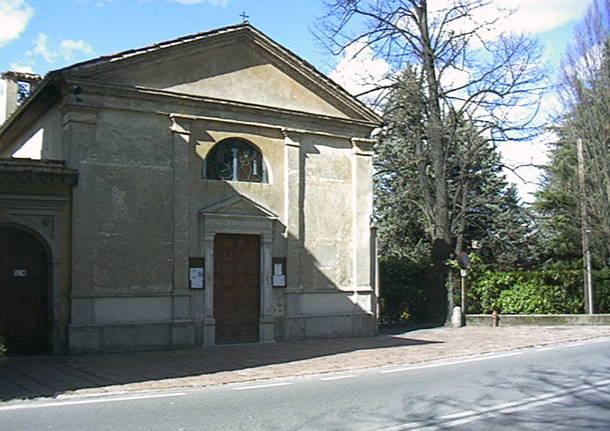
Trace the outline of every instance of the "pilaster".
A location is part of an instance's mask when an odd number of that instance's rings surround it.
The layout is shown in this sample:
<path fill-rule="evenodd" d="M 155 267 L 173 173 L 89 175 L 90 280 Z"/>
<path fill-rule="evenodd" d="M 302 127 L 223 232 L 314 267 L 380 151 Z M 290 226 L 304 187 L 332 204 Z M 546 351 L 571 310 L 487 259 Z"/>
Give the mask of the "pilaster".
<path fill-rule="evenodd" d="M 48 158 L 54 158 L 66 161 L 66 166 L 72 168 L 79 169 L 79 164 L 84 161 L 88 160 L 91 155 L 88 150 L 95 146 L 98 116 L 98 109 L 90 106 L 70 104 L 65 106 L 61 111 L 62 141 L 50 149 L 46 149 L 44 156 Z"/>
<path fill-rule="evenodd" d="M 287 253 L 286 259 L 287 273 L 287 290 L 302 290 L 301 274 L 304 225 L 303 214 L 303 191 L 304 183 L 303 179 L 302 150 L 300 142 L 296 139 L 295 134 L 283 129 L 285 149 L 285 179 L 285 215 L 286 231 Z"/>
<path fill-rule="evenodd" d="M 62 137 L 61 142 L 56 144 L 52 150 L 45 150 L 44 157 L 54 157 L 65 160 L 66 166 L 80 171 L 78 186 L 73 189 L 72 206 L 72 220 L 79 221 L 72 224 L 72 264 L 71 293 L 75 295 L 92 294 L 95 288 L 93 283 L 95 258 L 94 251 L 89 242 L 94 240 L 91 227 L 96 221 L 91 210 L 91 197 L 94 193 L 96 188 L 96 177 L 88 174 L 91 170 L 91 163 L 95 158 L 95 151 L 98 115 L 98 109 L 82 105 L 70 104 L 63 107 L 60 112 L 61 116 Z M 87 317 L 94 319 L 93 313 Z"/>
<path fill-rule="evenodd" d="M 204 237 L 204 253 L 206 265 L 205 277 L 203 325 L 203 346 L 211 346 L 215 345 L 215 329 L 214 306 L 214 240 L 215 232 L 207 232 Z"/>
<path fill-rule="evenodd" d="M 189 209 L 189 158 L 192 145 L 190 141 L 191 133 L 190 134 L 191 121 L 177 118 L 170 116 L 171 122 L 173 157 L 173 211 L 174 215 L 173 236 L 173 255 L 174 259 L 173 270 L 173 291 L 184 293 L 188 292 L 188 281 L 189 219 L 188 215 Z"/>
<path fill-rule="evenodd" d="M 371 289 L 371 250 L 370 227 L 373 206 L 372 185 L 372 164 L 374 139 L 352 138 L 352 233 L 353 255 L 352 267 L 354 288 L 361 289 Z"/>
<path fill-rule="evenodd" d="M 261 240 L 261 293 L 261 312 L 259 324 L 259 342 L 274 342 L 274 322 L 272 312 L 272 237 L 271 233 L 263 233 Z"/>

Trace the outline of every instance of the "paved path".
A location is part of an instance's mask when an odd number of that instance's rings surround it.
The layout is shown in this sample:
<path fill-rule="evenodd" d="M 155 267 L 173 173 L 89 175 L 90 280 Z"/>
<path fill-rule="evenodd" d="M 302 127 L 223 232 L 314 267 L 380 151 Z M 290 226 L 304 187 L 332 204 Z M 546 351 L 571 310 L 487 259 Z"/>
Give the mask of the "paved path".
<path fill-rule="evenodd" d="M 448 328 L 415 331 L 397 335 L 381 335 L 376 337 L 316 340 L 283 343 L 239 345 L 172 351 L 128 353 L 82 356 L 50 356 L 6 358 L 0 363 L 0 401 L 47 396 L 92 394 L 205 386 L 281 377 L 316 374 L 397 364 L 408 364 L 524 348 L 601 337 L 610 337 L 610 326 L 591 327 L 514 327 L 484 328 L 480 327 Z"/>

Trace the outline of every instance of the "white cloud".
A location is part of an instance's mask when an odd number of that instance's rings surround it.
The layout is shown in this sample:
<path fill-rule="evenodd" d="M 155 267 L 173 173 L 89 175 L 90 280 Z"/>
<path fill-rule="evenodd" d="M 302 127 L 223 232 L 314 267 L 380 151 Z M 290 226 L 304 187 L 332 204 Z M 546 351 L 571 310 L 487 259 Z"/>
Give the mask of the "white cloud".
<path fill-rule="evenodd" d="M 330 73 L 329 77 L 342 86 L 349 92 L 354 95 L 361 94 L 374 89 L 380 86 L 389 85 L 391 82 L 389 75 L 391 69 L 389 64 L 383 59 L 379 58 L 375 58 L 374 51 L 367 45 L 366 41 L 360 41 L 348 47 L 336 68 Z M 376 98 L 380 95 L 380 91 L 375 91 L 362 98 L 365 103 L 369 102 L 373 104 Z"/>
<path fill-rule="evenodd" d="M 468 20 L 458 20 L 453 23 L 454 31 L 465 31 L 489 23 L 485 36 L 488 40 L 493 39 L 505 32 L 524 32 L 534 34 L 545 32 L 561 26 L 571 21 L 580 19 L 588 7 L 589 0 L 494 0 L 486 6 L 473 10 Z M 434 0 L 429 6 L 431 13 L 442 10 L 460 0 Z"/>
<path fill-rule="evenodd" d="M 446 89 L 462 87 L 465 86 L 472 81 L 473 77 L 472 74 L 472 70 L 467 68 L 459 69 L 455 67 L 449 67 L 444 70 L 440 78 L 442 86 Z"/>
<path fill-rule="evenodd" d="M 26 3 L 25 0 L 0 0 L 0 48 L 13 40 L 17 39 L 26 28 L 34 12 L 33 8 Z"/>
<path fill-rule="evenodd" d="M 499 7 L 512 8 L 516 10 L 514 14 L 507 18 L 502 24 L 503 30 L 522 31 L 532 33 L 539 33 L 551 30 L 571 21 L 579 19 L 582 17 L 588 6 L 589 1 L 583 0 L 495 0 Z"/>
<path fill-rule="evenodd" d="M 32 65 L 23 63 L 24 62 L 14 62 L 10 63 L 10 69 L 11 71 L 34 74 L 35 73 L 33 68 Z"/>
<path fill-rule="evenodd" d="M 545 132 L 532 141 L 526 142 L 505 142 L 498 145 L 503 158 L 503 162 L 512 169 L 505 169 L 504 172 L 509 182 L 516 184 L 522 199 L 526 202 L 533 202 L 534 198 L 533 193 L 538 190 L 543 172 L 538 167 L 548 163 L 547 144 L 554 141 L 556 138 L 552 132 Z"/>
<path fill-rule="evenodd" d="M 451 31 L 458 34 L 466 34 L 476 30 L 477 36 L 469 39 L 470 48 L 482 48 L 482 39 L 489 42 L 498 39 L 502 34 L 511 33 L 527 33 L 535 35 L 555 29 L 565 24 L 582 18 L 591 0 L 492 0 L 483 6 L 470 9 L 468 15 L 444 25 L 446 31 Z M 434 22 L 433 26 L 438 26 L 444 19 L 448 9 L 469 2 L 464 0 L 428 0 L 429 19 Z M 413 30 L 414 23 L 407 21 L 403 25 Z"/>
<path fill-rule="evenodd" d="M 30 56 L 37 55 L 41 56 L 49 63 L 54 63 L 61 57 L 67 61 L 71 61 L 75 58 L 77 53 L 90 54 L 94 53 L 91 45 L 85 41 L 81 40 L 70 40 L 70 39 L 61 41 L 58 46 L 53 46 L 53 44 L 49 42 L 49 37 L 44 33 L 40 33 L 34 44 L 34 48 L 26 53 Z"/>
<path fill-rule="evenodd" d="M 93 49 L 90 44 L 82 40 L 74 41 L 76 40 L 63 40 L 60 45 L 60 51 L 62 56 L 67 60 L 71 60 L 76 52 L 81 52 L 87 54 L 93 54 Z"/>
<path fill-rule="evenodd" d="M 34 49 L 28 52 L 29 55 L 41 55 L 47 62 L 51 63 L 55 62 L 59 55 L 57 52 L 49 48 L 48 43 L 48 36 L 44 33 L 39 33 L 38 37 L 34 43 Z"/>

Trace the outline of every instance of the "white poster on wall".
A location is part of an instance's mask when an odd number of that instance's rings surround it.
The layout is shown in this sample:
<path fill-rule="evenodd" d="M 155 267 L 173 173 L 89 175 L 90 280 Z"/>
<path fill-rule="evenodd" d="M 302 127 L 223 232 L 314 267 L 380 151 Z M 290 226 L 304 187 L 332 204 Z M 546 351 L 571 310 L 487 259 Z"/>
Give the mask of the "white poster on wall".
<path fill-rule="evenodd" d="M 204 286 L 204 268 L 200 267 L 192 267 L 194 268 L 190 268 L 190 275 L 189 273 L 191 288 L 203 288 Z"/>

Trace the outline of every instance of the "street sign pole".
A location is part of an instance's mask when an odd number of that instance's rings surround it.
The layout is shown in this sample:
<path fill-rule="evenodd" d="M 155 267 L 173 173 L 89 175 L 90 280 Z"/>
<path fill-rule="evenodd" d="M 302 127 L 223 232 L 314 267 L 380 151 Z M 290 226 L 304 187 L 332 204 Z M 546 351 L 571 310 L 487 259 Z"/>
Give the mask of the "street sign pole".
<path fill-rule="evenodd" d="M 458 253 L 457 260 L 460 267 L 461 285 L 461 304 L 462 324 L 465 324 L 466 317 L 466 285 L 467 269 L 470 262 L 469 257 L 467 253 L 462 251 Z"/>
<path fill-rule="evenodd" d="M 463 315 L 465 316 L 466 312 L 466 275 L 462 275 L 461 280 L 461 307 Z M 465 270 L 464 273 L 466 272 Z"/>

